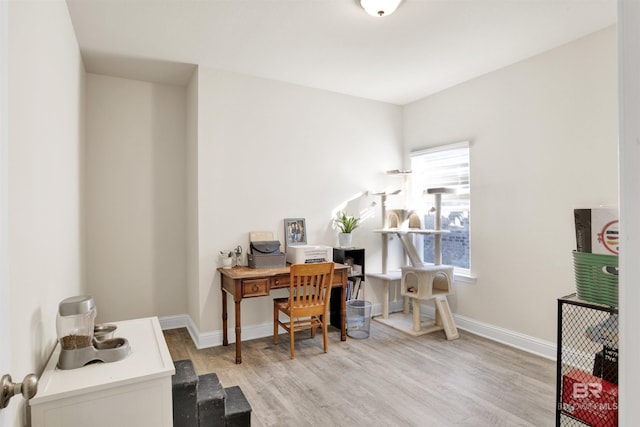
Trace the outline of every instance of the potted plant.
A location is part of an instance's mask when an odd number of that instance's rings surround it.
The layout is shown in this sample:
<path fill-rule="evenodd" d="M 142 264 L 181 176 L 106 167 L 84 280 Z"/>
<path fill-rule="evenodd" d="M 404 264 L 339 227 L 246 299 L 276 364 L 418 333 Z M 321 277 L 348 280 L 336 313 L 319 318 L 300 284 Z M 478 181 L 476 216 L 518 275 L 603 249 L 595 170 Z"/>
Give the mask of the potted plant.
<path fill-rule="evenodd" d="M 229 269 L 227 268 L 232 268 L 233 261 L 234 251 L 230 250 L 223 250 L 225 251 L 220 251 L 220 257 L 222 265 L 222 268 Z"/>
<path fill-rule="evenodd" d="M 360 218 L 356 218 L 355 216 L 349 215 L 345 211 L 340 211 L 334 220 L 334 224 L 335 224 L 339 231 L 339 247 L 351 247 L 352 237 L 352 232 L 359 226 Z"/>

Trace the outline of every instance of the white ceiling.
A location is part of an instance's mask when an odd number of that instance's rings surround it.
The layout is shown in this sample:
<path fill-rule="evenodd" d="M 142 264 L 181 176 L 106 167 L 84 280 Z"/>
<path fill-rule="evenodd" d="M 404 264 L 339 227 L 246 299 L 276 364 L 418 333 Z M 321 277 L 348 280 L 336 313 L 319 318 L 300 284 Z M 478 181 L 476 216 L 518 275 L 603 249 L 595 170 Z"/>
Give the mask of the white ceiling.
<path fill-rule="evenodd" d="M 137 79 L 185 84 L 195 64 L 402 105 L 571 41 L 615 23 L 617 15 L 616 0 L 404 0 L 393 15 L 377 19 L 365 13 L 357 0 L 66 0 L 87 71 Z"/>

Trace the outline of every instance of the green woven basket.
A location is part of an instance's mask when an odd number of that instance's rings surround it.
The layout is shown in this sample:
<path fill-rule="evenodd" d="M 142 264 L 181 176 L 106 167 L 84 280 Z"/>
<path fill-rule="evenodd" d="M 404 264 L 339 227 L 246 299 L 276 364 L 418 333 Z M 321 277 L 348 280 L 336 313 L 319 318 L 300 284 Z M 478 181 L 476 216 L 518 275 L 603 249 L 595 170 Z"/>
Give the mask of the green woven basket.
<path fill-rule="evenodd" d="M 577 297 L 583 300 L 595 303 L 616 307 L 618 306 L 618 256 L 612 255 L 595 254 L 573 251 L 574 266 L 576 285 Z"/>

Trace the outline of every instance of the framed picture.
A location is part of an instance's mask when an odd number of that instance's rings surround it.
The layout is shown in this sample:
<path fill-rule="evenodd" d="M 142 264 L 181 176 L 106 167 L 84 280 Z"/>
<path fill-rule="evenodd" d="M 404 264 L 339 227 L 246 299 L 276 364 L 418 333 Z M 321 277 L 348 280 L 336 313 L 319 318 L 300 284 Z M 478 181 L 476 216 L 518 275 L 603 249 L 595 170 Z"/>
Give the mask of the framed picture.
<path fill-rule="evenodd" d="M 303 218 L 284 218 L 285 238 L 285 246 L 305 245 L 307 242 L 305 219 Z"/>

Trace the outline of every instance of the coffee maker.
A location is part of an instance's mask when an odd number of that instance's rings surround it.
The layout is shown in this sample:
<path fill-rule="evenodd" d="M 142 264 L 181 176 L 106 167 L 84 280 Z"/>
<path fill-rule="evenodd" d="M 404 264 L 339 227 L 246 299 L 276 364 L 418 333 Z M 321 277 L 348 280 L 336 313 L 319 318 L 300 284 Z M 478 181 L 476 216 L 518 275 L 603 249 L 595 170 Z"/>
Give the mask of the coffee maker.
<path fill-rule="evenodd" d="M 130 348 L 128 340 L 124 338 L 111 338 L 97 340 L 93 333 L 96 329 L 95 320 L 97 311 L 94 299 L 90 296 L 74 296 L 60 302 L 57 317 L 56 328 L 61 349 L 57 367 L 61 369 L 73 369 L 82 367 L 93 362 L 101 362 L 105 363 L 114 362 L 126 358 L 130 352 Z"/>

